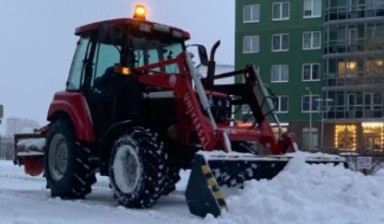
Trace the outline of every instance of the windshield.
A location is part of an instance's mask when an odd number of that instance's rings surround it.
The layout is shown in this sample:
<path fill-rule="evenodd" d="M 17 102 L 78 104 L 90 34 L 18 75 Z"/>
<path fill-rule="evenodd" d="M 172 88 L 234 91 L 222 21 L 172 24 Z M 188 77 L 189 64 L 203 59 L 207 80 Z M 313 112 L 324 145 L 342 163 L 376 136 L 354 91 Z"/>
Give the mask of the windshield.
<path fill-rule="evenodd" d="M 149 33 L 139 32 L 129 29 L 117 29 L 105 33 L 101 36 L 99 36 L 100 44 L 104 46 L 104 54 L 98 54 L 98 57 L 100 57 L 108 63 L 114 58 L 119 57 L 117 62 L 121 65 L 133 68 L 141 67 L 147 65 L 157 63 L 166 60 L 172 59 L 178 56 L 184 49 L 184 44 L 183 40 L 175 38 L 166 33 L 153 31 Z M 173 64 L 153 69 L 155 70 L 168 73 L 178 73 L 177 65 Z"/>
<path fill-rule="evenodd" d="M 133 38 L 132 45 L 133 45 L 135 61 L 135 67 L 140 67 L 142 66 L 159 62 L 166 60 L 172 59 L 178 56 L 183 50 L 183 46 L 181 43 L 163 42 L 158 40 L 154 40 L 142 38 Z M 168 73 L 175 73 L 179 71 L 175 63 L 167 66 L 157 68 L 156 70 Z"/>

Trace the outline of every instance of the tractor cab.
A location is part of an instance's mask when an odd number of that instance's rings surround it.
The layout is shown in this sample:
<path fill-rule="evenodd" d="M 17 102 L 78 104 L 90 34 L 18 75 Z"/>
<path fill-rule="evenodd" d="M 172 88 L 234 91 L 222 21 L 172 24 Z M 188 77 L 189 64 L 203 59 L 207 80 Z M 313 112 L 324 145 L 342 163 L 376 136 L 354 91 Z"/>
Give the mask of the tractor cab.
<path fill-rule="evenodd" d="M 66 92 L 83 92 L 91 111 L 96 138 L 101 137 L 112 124 L 120 121 L 132 118 L 138 115 L 142 100 L 142 92 L 146 90 L 141 89 L 137 82 L 137 75 L 144 72 L 139 72 L 134 69 L 176 58 L 181 52 L 185 51 L 185 46 L 184 41 L 189 40 L 189 33 L 173 27 L 147 21 L 137 15 L 134 19 L 126 18 L 103 21 L 82 26 L 76 29 L 75 34 L 80 37 L 72 64 L 69 77 L 66 86 Z M 173 74 L 179 73 L 178 68 L 175 64 L 169 65 L 159 66 L 150 70 Z"/>

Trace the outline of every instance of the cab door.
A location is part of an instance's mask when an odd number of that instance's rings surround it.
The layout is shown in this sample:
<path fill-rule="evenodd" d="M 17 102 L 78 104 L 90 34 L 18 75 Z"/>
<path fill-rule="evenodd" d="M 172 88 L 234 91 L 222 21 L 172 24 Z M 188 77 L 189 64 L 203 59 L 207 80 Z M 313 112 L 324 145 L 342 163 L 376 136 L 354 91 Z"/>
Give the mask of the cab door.
<path fill-rule="evenodd" d="M 91 67 L 86 75 L 87 79 L 87 83 L 84 89 L 84 93 L 91 111 L 95 130 L 96 137 L 101 137 L 106 129 L 108 129 L 113 120 L 115 98 L 116 96 L 116 76 L 113 71 L 114 65 L 119 63 L 120 57 L 120 51 L 119 47 L 111 44 L 106 44 L 99 42 L 95 42 L 93 45 L 93 52 L 91 60 Z"/>

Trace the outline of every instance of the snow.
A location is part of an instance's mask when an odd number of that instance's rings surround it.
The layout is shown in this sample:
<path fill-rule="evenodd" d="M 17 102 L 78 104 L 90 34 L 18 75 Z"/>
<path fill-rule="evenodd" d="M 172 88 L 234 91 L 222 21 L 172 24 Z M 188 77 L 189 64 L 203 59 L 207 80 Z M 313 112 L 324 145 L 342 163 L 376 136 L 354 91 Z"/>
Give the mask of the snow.
<path fill-rule="evenodd" d="M 278 160 L 287 160 L 292 157 L 298 157 L 306 160 L 307 161 L 317 162 L 322 161 L 337 161 L 342 162 L 346 161 L 344 157 L 336 155 L 323 153 L 319 152 L 314 153 L 308 152 L 299 151 L 291 153 L 287 153 L 283 155 L 272 155 L 268 156 L 258 157 L 251 153 L 247 153 L 233 152 L 228 153 L 224 151 L 220 151 L 200 151 L 196 152 L 207 160 L 235 160 L 239 159 L 263 161 Z"/>
<path fill-rule="evenodd" d="M 21 140 L 17 143 L 17 145 L 20 151 L 18 152 L 17 153 L 18 156 L 40 156 L 44 155 L 43 150 L 43 148 L 45 144 L 46 139 L 44 138 L 33 138 L 29 139 L 25 139 Z"/>
<path fill-rule="evenodd" d="M 156 223 L 161 224 L 184 223 L 193 224 L 197 223 L 214 224 L 243 224 L 255 223 L 268 224 L 279 223 L 292 224 L 309 223 L 313 224 L 328 223 L 342 224 L 353 223 L 384 223 L 384 190 L 382 186 L 384 182 L 384 171 L 378 172 L 373 176 L 364 176 L 363 174 L 346 169 L 342 166 L 324 165 L 311 165 L 304 163 L 304 157 L 293 157 L 284 170 L 271 180 L 251 181 L 246 183 L 244 189 L 235 191 L 238 193 L 227 196 L 226 200 L 229 210 L 216 219 L 209 215 L 203 219 L 189 214 L 183 194 L 187 181 L 188 172 L 182 172 L 182 180 L 177 186 L 177 190 L 168 197 L 163 197 L 155 207 L 146 210 L 130 209 L 118 206 L 109 187 L 108 178 L 98 176 L 98 181 L 93 187 L 93 192 L 84 200 L 63 201 L 57 198 L 51 198 L 49 192 L 45 187 L 45 180 L 43 176 L 33 177 L 25 175 L 22 168 L 13 165 L 12 161 L 0 161 L 0 224 L 58 224 L 71 223 L 75 224 L 90 223 Z"/>
<path fill-rule="evenodd" d="M 16 144 L 20 147 L 26 147 L 24 148 L 34 147 L 34 148 L 42 150 L 45 144 L 45 138 L 31 138 L 29 139 L 25 139 L 21 140 Z"/>

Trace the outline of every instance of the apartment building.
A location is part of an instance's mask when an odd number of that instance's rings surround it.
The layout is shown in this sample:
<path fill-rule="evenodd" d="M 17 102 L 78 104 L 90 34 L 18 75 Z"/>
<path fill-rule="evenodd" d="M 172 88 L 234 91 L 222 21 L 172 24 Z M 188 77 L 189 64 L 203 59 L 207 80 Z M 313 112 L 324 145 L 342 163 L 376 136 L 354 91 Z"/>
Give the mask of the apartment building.
<path fill-rule="evenodd" d="M 323 149 L 353 151 L 381 151 L 384 147 L 384 62 L 384 0 L 298 0 L 284 1 L 243 0 L 236 1 L 235 36 L 235 67 L 239 68 L 247 64 L 252 63 L 258 66 L 258 70 L 264 81 L 276 94 L 276 111 L 283 122 L 284 130 L 295 133 L 300 148 L 312 150 Z"/>

